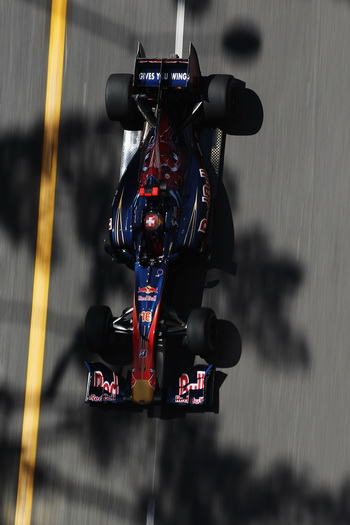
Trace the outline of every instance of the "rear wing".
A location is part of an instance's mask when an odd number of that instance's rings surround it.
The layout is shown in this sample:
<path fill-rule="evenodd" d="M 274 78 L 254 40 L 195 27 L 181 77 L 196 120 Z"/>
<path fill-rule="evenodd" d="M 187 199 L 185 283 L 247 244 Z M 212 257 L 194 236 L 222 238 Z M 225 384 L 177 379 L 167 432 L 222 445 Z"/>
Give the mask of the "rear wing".
<path fill-rule="evenodd" d="M 199 66 L 198 57 L 194 46 L 190 44 L 189 59 L 178 58 L 175 54 L 173 57 L 164 59 L 155 58 L 149 59 L 145 57 L 143 47 L 139 44 L 134 73 L 133 86 L 136 92 L 145 88 L 170 89 L 179 89 L 188 90 L 194 93 L 198 88 L 201 75 Z"/>
<path fill-rule="evenodd" d="M 134 78 L 134 87 L 139 88 L 145 87 L 168 88 L 187 88 L 189 75 L 188 70 L 188 60 L 182 60 L 164 59 L 158 60 L 140 59 L 136 59 Z"/>

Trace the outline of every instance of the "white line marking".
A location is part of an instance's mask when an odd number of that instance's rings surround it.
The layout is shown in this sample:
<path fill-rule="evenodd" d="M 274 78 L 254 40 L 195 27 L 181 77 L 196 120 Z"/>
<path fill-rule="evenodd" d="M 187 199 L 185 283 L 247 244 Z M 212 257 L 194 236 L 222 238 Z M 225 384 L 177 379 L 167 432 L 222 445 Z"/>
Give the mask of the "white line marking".
<path fill-rule="evenodd" d="M 155 414 L 157 418 L 155 428 L 155 443 L 154 450 L 153 467 L 152 478 L 151 495 L 148 501 L 146 521 L 146 525 L 154 525 L 155 515 L 156 494 L 157 488 L 157 481 L 156 477 L 157 473 L 157 453 L 158 437 L 159 421 L 161 406 L 154 406 Z"/>
<path fill-rule="evenodd" d="M 176 26 L 175 49 L 175 53 L 182 59 L 183 49 L 184 24 L 185 14 L 185 0 L 178 0 L 177 7 Z"/>
<path fill-rule="evenodd" d="M 300 236 L 298 236 L 297 243 L 297 249 L 296 260 L 299 261 L 300 249 Z"/>
<path fill-rule="evenodd" d="M 84 82 L 83 97 L 83 107 L 85 107 L 86 103 L 87 87 L 87 82 Z"/>
<path fill-rule="evenodd" d="M 149 499 L 148 503 L 147 512 L 146 525 L 154 525 L 155 513 L 155 501 L 154 497 L 153 497 Z"/>

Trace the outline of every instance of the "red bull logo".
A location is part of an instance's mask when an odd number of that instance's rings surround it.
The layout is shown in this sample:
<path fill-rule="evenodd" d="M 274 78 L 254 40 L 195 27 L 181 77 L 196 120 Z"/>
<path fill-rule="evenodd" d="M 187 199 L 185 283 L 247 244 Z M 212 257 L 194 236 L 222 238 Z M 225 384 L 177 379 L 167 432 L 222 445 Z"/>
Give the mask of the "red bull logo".
<path fill-rule="evenodd" d="M 195 383 L 190 383 L 188 374 L 185 373 L 180 376 L 179 381 L 179 395 L 182 396 L 189 393 L 190 390 L 200 390 L 204 389 L 205 385 L 205 372 L 203 371 L 197 371 L 197 382 Z"/>
<path fill-rule="evenodd" d="M 100 371 L 95 371 L 93 375 L 93 386 L 95 387 L 99 387 L 103 389 L 109 393 L 113 397 L 114 397 L 119 394 L 119 389 L 118 378 L 117 374 L 113 372 L 113 381 L 110 383 L 104 379 L 103 373 Z"/>
<path fill-rule="evenodd" d="M 144 287 L 139 287 L 138 289 L 138 293 L 143 293 L 150 294 L 154 293 L 157 294 L 158 292 L 158 288 L 159 287 L 155 288 L 151 286 L 148 285 Z"/>
<path fill-rule="evenodd" d="M 191 391 L 204 391 L 205 385 L 205 371 L 197 371 L 197 383 L 190 383 L 189 376 L 185 373 L 180 376 L 179 381 L 179 388 L 178 393 L 175 397 L 175 403 L 182 404 L 195 404 L 200 405 L 204 403 L 205 401 L 204 395 L 199 395 L 198 397 L 189 395 Z"/>

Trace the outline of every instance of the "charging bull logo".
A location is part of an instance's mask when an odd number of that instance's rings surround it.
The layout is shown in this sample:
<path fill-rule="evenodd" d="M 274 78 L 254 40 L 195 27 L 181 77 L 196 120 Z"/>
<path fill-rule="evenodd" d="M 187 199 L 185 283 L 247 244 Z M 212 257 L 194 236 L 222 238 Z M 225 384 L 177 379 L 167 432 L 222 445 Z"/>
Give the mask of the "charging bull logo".
<path fill-rule="evenodd" d="M 153 293 L 157 294 L 158 292 L 158 288 L 153 287 L 148 285 L 144 286 L 146 287 L 139 287 L 138 289 L 138 293 L 144 293 L 149 294 Z"/>

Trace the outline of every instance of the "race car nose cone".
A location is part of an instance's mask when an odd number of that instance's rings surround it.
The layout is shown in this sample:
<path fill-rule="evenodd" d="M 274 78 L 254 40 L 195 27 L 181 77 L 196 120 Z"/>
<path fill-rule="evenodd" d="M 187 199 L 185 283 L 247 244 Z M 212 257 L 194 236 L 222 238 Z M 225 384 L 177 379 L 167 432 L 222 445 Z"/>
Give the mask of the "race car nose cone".
<path fill-rule="evenodd" d="M 150 212 L 152 213 L 147 213 L 144 219 L 144 224 L 146 229 L 150 231 L 154 231 L 156 230 L 162 225 L 163 221 L 162 216 L 157 212 Z"/>
<path fill-rule="evenodd" d="M 132 398 L 133 402 L 143 405 L 144 404 L 148 404 L 152 402 L 154 397 L 154 389 L 152 388 L 147 380 L 141 380 L 137 380 L 132 388 Z"/>

